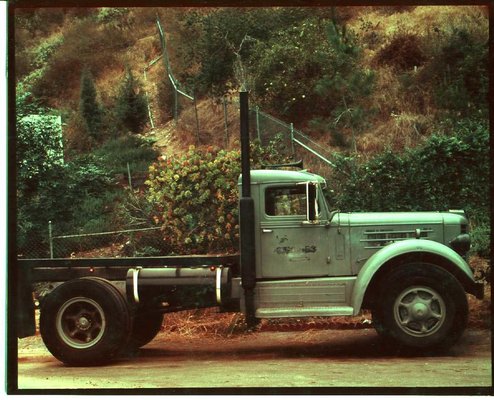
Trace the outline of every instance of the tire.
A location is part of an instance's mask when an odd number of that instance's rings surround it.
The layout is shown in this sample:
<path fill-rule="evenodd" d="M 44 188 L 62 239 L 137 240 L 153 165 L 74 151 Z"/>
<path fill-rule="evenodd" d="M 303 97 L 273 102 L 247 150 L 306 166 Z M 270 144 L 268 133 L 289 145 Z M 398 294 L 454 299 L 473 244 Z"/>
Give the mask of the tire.
<path fill-rule="evenodd" d="M 385 338 L 408 349 L 428 351 L 444 351 L 454 344 L 461 336 L 466 327 L 468 319 L 468 305 L 465 293 L 461 285 L 453 275 L 435 265 L 423 263 L 413 263 L 401 266 L 389 276 L 381 287 L 382 293 L 377 308 L 373 314 L 376 331 Z"/>
<path fill-rule="evenodd" d="M 65 364 L 75 366 L 101 365 L 110 362 L 123 348 L 128 340 L 132 325 L 131 316 L 125 298 L 115 286 L 106 280 L 99 278 L 90 277 L 72 280 L 60 285 L 48 295 L 41 306 L 40 323 L 40 330 L 43 341 L 52 355 Z"/>
<path fill-rule="evenodd" d="M 145 310 L 138 310 L 134 317 L 134 322 L 128 346 L 131 349 L 137 349 L 147 344 L 153 340 L 160 331 L 163 323 L 163 314 L 159 313 L 146 313 Z"/>

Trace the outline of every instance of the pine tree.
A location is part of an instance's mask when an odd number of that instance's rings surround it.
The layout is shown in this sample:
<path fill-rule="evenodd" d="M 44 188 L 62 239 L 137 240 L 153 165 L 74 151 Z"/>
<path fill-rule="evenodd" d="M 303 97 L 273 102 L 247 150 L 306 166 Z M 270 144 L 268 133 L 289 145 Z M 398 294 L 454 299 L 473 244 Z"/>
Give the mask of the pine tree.
<path fill-rule="evenodd" d="M 122 125 L 132 132 L 135 133 L 139 132 L 145 125 L 147 118 L 147 103 L 141 87 L 133 75 L 130 69 L 127 69 L 121 84 L 115 108 L 115 114 Z"/>
<path fill-rule="evenodd" d="M 92 75 L 90 71 L 86 68 L 82 71 L 81 82 L 81 86 L 79 107 L 79 111 L 87 126 L 87 129 L 92 138 L 96 140 L 101 137 L 102 119 L 102 110 L 97 101 L 97 94 Z"/>

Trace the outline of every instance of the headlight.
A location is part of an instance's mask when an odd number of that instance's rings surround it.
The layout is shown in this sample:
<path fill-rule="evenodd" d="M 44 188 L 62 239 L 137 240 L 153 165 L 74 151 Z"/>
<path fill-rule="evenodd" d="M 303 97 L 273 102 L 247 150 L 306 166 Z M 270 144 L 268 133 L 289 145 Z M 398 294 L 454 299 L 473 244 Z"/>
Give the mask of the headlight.
<path fill-rule="evenodd" d="M 471 240 L 470 239 L 470 235 L 466 233 L 462 233 L 452 240 L 449 244 L 456 252 L 462 256 L 465 256 L 466 254 L 470 249 Z M 462 232 L 463 232 L 463 226 L 462 228 Z"/>

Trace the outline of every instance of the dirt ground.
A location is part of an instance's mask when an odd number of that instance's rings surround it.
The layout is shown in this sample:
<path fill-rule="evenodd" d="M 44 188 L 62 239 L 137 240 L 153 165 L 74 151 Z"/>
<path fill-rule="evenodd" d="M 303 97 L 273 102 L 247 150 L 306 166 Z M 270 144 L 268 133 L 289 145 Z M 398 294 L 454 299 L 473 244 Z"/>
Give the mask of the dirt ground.
<path fill-rule="evenodd" d="M 276 394 L 276 388 L 305 388 L 310 392 L 311 388 L 364 387 L 393 388 L 464 387 L 487 388 L 492 386 L 491 351 L 491 339 L 489 330 L 470 328 L 465 333 L 459 343 L 444 354 L 422 356 L 411 354 L 403 354 L 386 346 L 372 329 L 316 330 L 285 332 L 264 331 L 238 334 L 229 337 L 187 336 L 162 331 L 153 341 L 133 355 L 118 360 L 107 366 L 84 368 L 66 367 L 51 356 L 45 348 L 39 336 L 19 340 L 18 363 L 18 389 L 91 389 L 114 388 L 124 389 L 169 388 L 272 388 Z"/>

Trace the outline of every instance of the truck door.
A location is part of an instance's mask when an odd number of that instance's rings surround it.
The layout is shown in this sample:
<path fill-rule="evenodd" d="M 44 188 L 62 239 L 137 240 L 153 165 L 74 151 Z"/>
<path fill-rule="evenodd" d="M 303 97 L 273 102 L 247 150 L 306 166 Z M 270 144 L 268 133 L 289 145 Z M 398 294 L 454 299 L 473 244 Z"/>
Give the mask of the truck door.
<path fill-rule="evenodd" d="M 326 226 L 327 217 L 321 207 L 316 207 L 317 221 L 309 222 L 307 218 L 308 213 L 307 184 L 279 184 L 261 186 L 260 245 L 261 253 L 260 278 L 286 278 L 323 277 L 329 275 L 329 260 L 330 253 L 328 237 L 329 231 Z"/>

